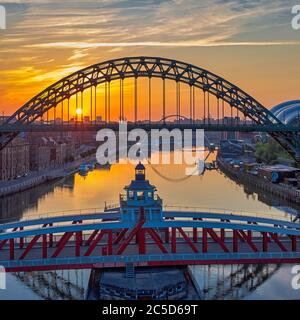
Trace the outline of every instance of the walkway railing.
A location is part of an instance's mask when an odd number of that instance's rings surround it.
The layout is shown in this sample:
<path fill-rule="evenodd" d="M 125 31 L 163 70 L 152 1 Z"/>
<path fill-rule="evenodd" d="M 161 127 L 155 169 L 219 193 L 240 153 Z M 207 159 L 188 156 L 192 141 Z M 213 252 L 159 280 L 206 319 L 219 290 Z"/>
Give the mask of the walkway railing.
<path fill-rule="evenodd" d="M 166 205 L 163 208 L 164 211 L 176 211 L 180 212 L 185 211 L 201 212 L 212 213 L 247 216 L 267 218 L 280 220 L 287 221 L 292 221 L 293 219 L 289 219 L 287 218 L 292 215 L 287 212 L 285 217 L 283 213 L 273 214 L 275 213 L 258 212 L 260 213 L 250 211 L 240 210 L 235 210 L 223 208 L 200 207 L 194 206 L 167 205 Z M 115 209 L 119 207 L 116 203 L 111 205 L 104 206 L 102 207 L 90 208 L 72 209 L 56 211 L 50 211 L 36 214 L 24 215 L 21 221 L 26 221 L 36 219 L 40 219 L 61 216 L 86 215 L 90 214 L 103 213 L 105 209 Z M 9 222 L 9 219 L 5 218 L 0 219 L 0 224 Z"/>
<path fill-rule="evenodd" d="M 63 216 L 84 215 L 100 213 L 104 213 L 104 207 L 100 207 L 96 208 L 91 208 L 77 209 L 73 209 L 57 211 L 49 211 L 42 213 L 26 215 L 24 215 L 20 221 L 26 221 L 30 220 L 48 218 L 62 216 Z M 2 218 L 4 219 L 0 219 L 0 225 L 11 221 L 7 218 Z M 12 222 L 16 220 L 12 218 Z"/>
<path fill-rule="evenodd" d="M 202 207 L 190 206 L 185 206 L 169 205 L 165 205 L 164 207 L 164 211 L 180 211 L 178 212 L 187 211 L 199 212 L 214 213 L 224 214 L 235 215 L 239 215 L 246 216 L 267 218 L 280 220 L 287 221 L 287 217 L 282 216 L 278 213 L 279 214 L 269 213 L 259 213 L 250 211 L 240 210 L 236 210 L 221 208 Z M 287 213 L 286 212 L 286 216 L 289 216 L 291 214 Z"/>

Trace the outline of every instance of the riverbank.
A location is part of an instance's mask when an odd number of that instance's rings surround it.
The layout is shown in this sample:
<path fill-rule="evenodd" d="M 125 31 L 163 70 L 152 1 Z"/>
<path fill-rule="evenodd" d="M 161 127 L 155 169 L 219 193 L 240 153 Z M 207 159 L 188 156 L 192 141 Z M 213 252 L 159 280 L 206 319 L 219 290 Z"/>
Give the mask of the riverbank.
<path fill-rule="evenodd" d="M 267 180 L 262 178 L 243 171 L 239 168 L 235 168 L 232 166 L 222 158 L 219 155 L 217 158 L 217 163 L 220 170 L 227 176 L 236 182 L 243 185 L 250 186 L 254 189 L 256 193 L 262 192 L 267 193 L 271 196 L 274 196 L 290 204 L 300 205 L 300 190 L 294 189 L 286 185 L 280 184 L 275 184 Z"/>
<path fill-rule="evenodd" d="M 18 192 L 24 191 L 42 184 L 69 176 L 77 172 L 79 167 L 82 162 L 86 161 L 86 162 L 95 160 L 95 156 L 92 156 L 80 159 L 79 159 L 69 163 L 65 164 L 61 167 L 37 172 L 31 172 L 28 176 L 15 180 L 10 181 L 0 182 L 0 197 L 11 195 Z"/>

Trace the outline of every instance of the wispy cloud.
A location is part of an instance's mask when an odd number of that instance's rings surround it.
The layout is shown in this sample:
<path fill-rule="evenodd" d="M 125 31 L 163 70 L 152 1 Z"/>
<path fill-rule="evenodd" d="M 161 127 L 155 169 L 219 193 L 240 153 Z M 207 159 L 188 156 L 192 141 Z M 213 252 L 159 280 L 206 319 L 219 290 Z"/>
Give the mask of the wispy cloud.
<path fill-rule="evenodd" d="M 93 48 L 114 47 L 134 47 L 138 46 L 155 47 L 207 47 L 230 46 L 265 46 L 296 45 L 300 45 L 300 40 L 298 41 L 280 41 L 242 42 L 207 42 L 203 41 L 179 42 L 119 42 L 108 42 L 106 43 L 102 42 L 98 43 L 80 42 L 66 42 L 48 43 L 44 43 L 23 47 L 38 48 L 58 48 L 89 49 Z M 70 59 L 82 58 L 88 55 L 77 52 Z"/>
<path fill-rule="evenodd" d="M 203 48 L 219 47 L 224 49 L 234 47 L 271 47 L 296 46 L 300 45 L 299 33 L 294 32 L 290 27 L 292 0 L 187 0 L 90 0 L 86 1 L 64 0 L 5 0 L 8 14 L 8 29 L 0 33 L 0 67 L 1 73 L 0 92 L 8 92 L 9 84 L 15 83 L 25 92 L 30 91 L 27 86 L 31 85 L 38 90 L 35 84 L 42 82 L 46 85 L 73 70 L 82 66 L 111 58 L 113 54 L 124 55 L 134 55 L 142 51 L 146 54 L 154 52 L 159 54 L 163 49 L 165 54 L 173 55 L 176 49 L 183 50 L 191 48 L 190 52 Z"/>
<path fill-rule="evenodd" d="M 284 43 L 283 39 L 274 37 L 271 31 L 279 25 L 290 23 L 290 9 L 293 1 L 281 0 L 274 0 L 270 4 L 270 0 L 250 1 L 228 0 L 206 0 L 202 1 L 190 0 L 143 1 L 143 2 L 125 0 L 81 2 L 66 1 L 62 3 L 58 1 L 36 0 L 18 1 L 27 5 L 25 10 L 22 6 L 22 12 L 16 13 L 19 17 L 9 31 L 15 41 L 22 41 L 37 44 L 46 42 L 52 44 L 69 41 L 100 43 L 127 43 L 131 46 L 136 45 L 162 45 L 169 42 L 173 46 L 177 44 L 181 46 L 185 43 L 193 43 L 197 45 L 209 45 L 226 42 L 240 45 L 241 41 L 256 45 L 255 32 L 264 29 L 263 34 L 259 35 L 263 42 Z M 254 34 L 253 39 L 248 39 L 250 33 Z M 242 39 L 244 34 L 248 34 L 248 38 Z"/>

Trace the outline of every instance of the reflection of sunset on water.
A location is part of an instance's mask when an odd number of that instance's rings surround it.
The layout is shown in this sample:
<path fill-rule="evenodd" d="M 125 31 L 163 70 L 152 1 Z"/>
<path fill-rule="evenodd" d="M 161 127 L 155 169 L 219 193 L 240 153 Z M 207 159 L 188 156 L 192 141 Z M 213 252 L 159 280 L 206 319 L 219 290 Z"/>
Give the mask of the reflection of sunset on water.
<path fill-rule="evenodd" d="M 286 219 L 286 214 L 282 211 L 270 207 L 257 199 L 257 194 L 248 195 L 244 191 L 244 187 L 237 184 L 217 171 L 205 171 L 204 176 L 191 176 L 189 179 L 175 183 L 161 178 L 149 165 L 146 165 L 146 173 L 147 177 L 157 188 L 165 206 L 194 207 L 211 210 L 216 209 L 228 209 L 252 213 L 253 212 Z M 119 195 L 122 191 L 124 186 L 128 184 L 134 177 L 134 165 L 130 164 L 124 165 L 120 164 L 116 164 L 107 169 L 97 169 L 88 173 L 84 178 L 76 173 L 71 189 L 68 183 L 68 178 L 65 183 L 61 183 L 44 197 L 39 197 L 37 208 L 27 208 L 25 216 L 38 215 L 49 212 L 57 212 L 90 208 L 103 208 L 105 204 L 116 204 L 119 200 Z M 185 166 L 172 164 L 154 166 L 160 173 L 167 177 L 180 179 L 185 176 Z M 210 161 L 214 159 L 214 155 L 211 155 Z M 65 186 L 62 189 L 59 185 Z"/>

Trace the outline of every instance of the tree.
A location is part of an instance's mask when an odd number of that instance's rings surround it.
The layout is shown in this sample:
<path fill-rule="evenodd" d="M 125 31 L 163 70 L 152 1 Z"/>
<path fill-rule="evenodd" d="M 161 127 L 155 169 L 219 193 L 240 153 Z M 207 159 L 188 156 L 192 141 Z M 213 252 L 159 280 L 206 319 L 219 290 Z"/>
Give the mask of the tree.
<path fill-rule="evenodd" d="M 262 163 L 270 164 L 274 164 L 278 163 L 278 158 L 292 160 L 290 156 L 287 153 L 277 142 L 272 139 L 269 140 L 269 141 L 265 143 L 261 142 L 258 142 L 255 147 L 255 154 L 257 162 Z"/>

